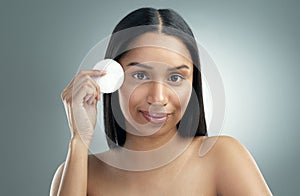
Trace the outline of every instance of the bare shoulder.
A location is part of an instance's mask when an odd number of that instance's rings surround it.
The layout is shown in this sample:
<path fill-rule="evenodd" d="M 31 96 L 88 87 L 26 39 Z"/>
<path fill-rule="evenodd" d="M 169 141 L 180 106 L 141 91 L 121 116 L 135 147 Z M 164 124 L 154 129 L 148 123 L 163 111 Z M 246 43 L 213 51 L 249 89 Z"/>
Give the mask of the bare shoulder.
<path fill-rule="evenodd" d="M 248 150 L 240 141 L 233 137 L 229 136 L 211 136 L 213 137 L 208 137 L 204 138 L 200 151 L 202 150 L 202 154 L 203 153 L 207 151 L 211 151 L 211 157 L 212 156 L 217 160 L 219 164 L 218 166 L 221 167 L 225 167 L 227 163 L 228 164 L 239 163 L 248 163 L 248 167 L 249 165 L 257 167 L 256 163 L 251 154 Z M 239 166 L 243 168 L 243 165 Z"/>
<path fill-rule="evenodd" d="M 238 141 L 238 140 L 233 137 L 229 136 L 199 136 L 201 137 L 196 137 L 193 141 L 193 143 L 199 147 L 198 151 L 198 155 L 201 157 L 208 157 L 218 159 L 219 161 L 222 160 L 232 158 L 232 156 L 236 156 L 240 158 L 247 158 L 247 159 L 251 158 L 251 155 L 244 145 Z"/>
<path fill-rule="evenodd" d="M 219 194 L 224 195 L 272 195 L 257 165 L 255 161 L 250 153 L 247 148 L 236 139 L 230 136 L 214 136 L 204 138 L 200 148 L 200 155 L 205 156 L 209 156 L 215 165 L 215 181 L 217 189 Z"/>
<path fill-rule="evenodd" d="M 193 139 L 193 144 L 197 146 L 198 146 L 198 155 L 201 157 L 208 157 L 212 158 L 217 157 L 215 158 L 220 158 L 220 155 L 227 155 L 226 151 L 230 151 L 233 150 L 238 151 L 235 153 L 240 153 L 241 156 L 247 156 L 249 155 L 247 149 L 236 139 L 230 136 L 209 136 L 211 137 L 205 136 L 198 136 Z"/>
<path fill-rule="evenodd" d="M 88 159 L 88 169 L 89 173 L 91 176 L 95 176 L 97 173 L 98 172 L 103 172 L 101 171 L 106 170 L 106 164 L 97 157 L 97 154 L 89 154 Z"/>
<path fill-rule="evenodd" d="M 210 137 L 206 137 L 203 142 L 202 148 L 204 149 L 202 150 L 207 150 L 208 148 L 212 149 L 212 152 L 220 158 L 226 158 L 226 157 L 231 155 L 234 154 L 244 157 L 246 157 L 250 156 L 249 152 L 248 151 L 245 147 L 245 146 L 241 144 L 238 140 L 233 137 L 229 136 L 214 136 Z"/>

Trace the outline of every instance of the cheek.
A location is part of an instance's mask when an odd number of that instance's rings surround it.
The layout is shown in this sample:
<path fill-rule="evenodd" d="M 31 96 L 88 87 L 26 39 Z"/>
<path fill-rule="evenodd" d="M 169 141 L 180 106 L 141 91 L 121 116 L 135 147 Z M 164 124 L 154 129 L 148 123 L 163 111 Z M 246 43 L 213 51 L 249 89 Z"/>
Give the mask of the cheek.
<path fill-rule="evenodd" d="M 175 107 L 181 110 L 183 114 L 187 106 L 190 99 L 191 94 L 192 90 L 192 86 L 187 84 L 177 88 L 173 88 L 173 96 L 172 96 L 169 98 L 173 100 L 172 101 Z"/>
<path fill-rule="evenodd" d="M 126 112 L 130 111 L 131 113 L 137 109 L 137 107 L 141 106 L 144 102 L 146 96 L 147 90 L 148 89 L 142 86 L 144 85 L 132 85 L 126 84 L 122 86 L 119 91 L 119 100 L 121 108 L 123 112 L 123 114 L 125 110 Z"/>
<path fill-rule="evenodd" d="M 122 112 L 125 117 L 128 116 L 128 106 L 129 94 L 126 86 L 122 85 L 118 92 L 119 102 L 120 108 Z"/>
<path fill-rule="evenodd" d="M 138 108 L 145 104 L 145 97 L 147 96 L 146 93 L 147 93 L 146 88 L 142 88 L 143 87 L 139 88 L 135 88 L 134 90 L 132 90 L 128 98 L 129 102 L 128 100 L 128 106 L 129 106 L 131 110 L 136 110 L 136 108 Z"/>

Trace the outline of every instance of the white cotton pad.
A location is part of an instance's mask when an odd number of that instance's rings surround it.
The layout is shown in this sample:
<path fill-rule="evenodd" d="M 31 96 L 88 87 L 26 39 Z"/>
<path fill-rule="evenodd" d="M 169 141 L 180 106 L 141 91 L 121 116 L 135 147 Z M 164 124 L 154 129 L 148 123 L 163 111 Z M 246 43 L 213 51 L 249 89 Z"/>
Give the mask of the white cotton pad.
<path fill-rule="evenodd" d="M 105 70 L 106 71 L 106 75 L 99 77 L 95 78 L 96 82 L 98 83 L 100 87 L 100 91 L 103 93 L 111 93 L 119 89 L 121 86 L 124 80 L 124 72 L 122 66 L 117 62 L 112 59 L 106 59 L 102 60 L 97 63 L 96 64 L 93 69 L 101 70 Z"/>

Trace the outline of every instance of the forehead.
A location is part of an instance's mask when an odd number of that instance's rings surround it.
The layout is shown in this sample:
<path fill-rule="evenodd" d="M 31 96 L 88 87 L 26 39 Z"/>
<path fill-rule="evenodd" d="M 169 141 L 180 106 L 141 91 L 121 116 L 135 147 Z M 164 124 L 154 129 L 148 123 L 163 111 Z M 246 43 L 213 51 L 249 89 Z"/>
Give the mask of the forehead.
<path fill-rule="evenodd" d="M 146 33 L 138 37 L 128 46 L 126 55 L 124 56 L 124 60 L 134 60 L 144 62 L 157 62 L 175 65 L 184 63 L 193 65 L 190 53 L 185 44 L 181 40 L 176 37 L 162 34 L 154 33 Z"/>

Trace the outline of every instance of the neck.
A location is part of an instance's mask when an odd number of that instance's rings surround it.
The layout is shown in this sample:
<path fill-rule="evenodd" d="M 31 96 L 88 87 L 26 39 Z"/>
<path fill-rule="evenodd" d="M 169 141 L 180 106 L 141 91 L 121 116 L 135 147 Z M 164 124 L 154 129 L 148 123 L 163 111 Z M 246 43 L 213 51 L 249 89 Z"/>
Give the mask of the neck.
<path fill-rule="evenodd" d="M 121 148 L 117 148 L 107 152 L 99 155 L 99 158 L 109 164 L 121 169 L 132 171 L 143 171 L 152 169 L 160 167 L 165 165 L 169 163 L 176 158 L 182 154 L 193 140 L 193 138 L 183 138 L 177 133 L 177 129 L 171 129 L 167 131 L 164 129 L 164 133 L 159 134 L 157 133 L 150 136 L 137 136 L 126 132 L 126 140 L 124 146 Z"/>

